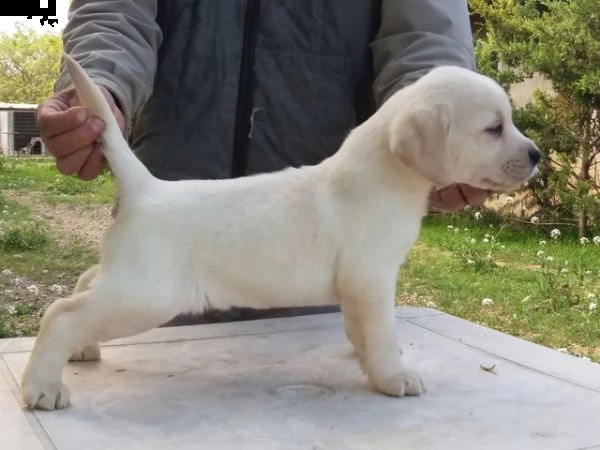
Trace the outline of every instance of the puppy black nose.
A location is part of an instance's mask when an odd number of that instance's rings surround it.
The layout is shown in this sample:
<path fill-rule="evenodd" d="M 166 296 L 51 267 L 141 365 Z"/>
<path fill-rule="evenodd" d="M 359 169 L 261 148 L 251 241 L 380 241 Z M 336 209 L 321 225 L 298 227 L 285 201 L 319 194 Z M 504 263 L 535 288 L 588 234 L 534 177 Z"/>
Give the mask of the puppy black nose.
<path fill-rule="evenodd" d="M 533 146 L 528 151 L 528 155 L 531 162 L 533 166 L 537 165 L 542 156 L 541 152 L 537 147 Z"/>

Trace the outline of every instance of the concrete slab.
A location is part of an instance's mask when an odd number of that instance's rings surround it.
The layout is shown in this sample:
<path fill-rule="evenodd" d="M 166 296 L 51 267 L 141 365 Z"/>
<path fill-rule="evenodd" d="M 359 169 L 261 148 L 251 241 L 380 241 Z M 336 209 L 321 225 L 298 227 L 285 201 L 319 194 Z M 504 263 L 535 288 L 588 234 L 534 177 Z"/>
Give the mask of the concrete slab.
<path fill-rule="evenodd" d="M 407 364 L 421 372 L 429 390 L 423 397 L 395 399 L 377 394 L 368 387 L 350 351 L 338 313 L 298 317 L 156 329 L 137 336 L 108 343 L 103 349 L 104 359 L 98 363 L 71 363 L 65 370 L 65 379 L 71 388 L 74 402 L 68 410 L 49 412 L 32 412 L 21 409 L 18 384 L 34 339 L 0 340 L 0 450 L 151 449 L 382 449 L 536 449 L 553 450 L 600 449 L 600 429 L 595 420 L 600 410 L 600 365 L 542 347 L 430 309 L 398 308 L 398 326 Z M 486 372 L 480 367 L 495 365 L 495 373 Z"/>

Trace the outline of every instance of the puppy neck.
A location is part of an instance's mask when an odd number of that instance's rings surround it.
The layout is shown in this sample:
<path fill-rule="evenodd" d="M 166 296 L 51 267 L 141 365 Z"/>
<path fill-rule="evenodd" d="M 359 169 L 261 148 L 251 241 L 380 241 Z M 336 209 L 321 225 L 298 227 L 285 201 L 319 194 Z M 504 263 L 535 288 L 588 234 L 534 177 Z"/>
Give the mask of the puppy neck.
<path fill-rule="evenodd" d="M 339 189 L 345 190 L 362 189 L 365 185 L 370 186 L 367 191 L 380 196 L 384 191 L 401 197 L 410 198 L 416 202 L 426 204 L 429 193 L 434 186 L 431 182 L 405 165 L 389 149 L 388 139 L 380 125 L 372 120 L 368 120 L 350 133 L 337 153 L 322 163 L 329 183 Z"/>

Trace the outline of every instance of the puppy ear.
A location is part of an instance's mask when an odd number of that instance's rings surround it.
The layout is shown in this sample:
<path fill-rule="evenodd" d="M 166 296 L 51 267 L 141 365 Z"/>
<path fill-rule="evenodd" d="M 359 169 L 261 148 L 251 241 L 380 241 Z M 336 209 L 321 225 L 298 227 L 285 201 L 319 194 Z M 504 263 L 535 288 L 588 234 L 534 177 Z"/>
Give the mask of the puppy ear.
<path fill-rule="evenodd" d="M 431 108 L 425 108 L 399 116 L 392 126 L 391 149 L 394 154 L 399 157 L 402 163 L 419 174 L 439 188 L 451 184 L 450 170 L 449 166 L 450 160 L 448 142 L 448 138 L 450 123 L 450 109 L 445 105 L 436 105 Z"/>

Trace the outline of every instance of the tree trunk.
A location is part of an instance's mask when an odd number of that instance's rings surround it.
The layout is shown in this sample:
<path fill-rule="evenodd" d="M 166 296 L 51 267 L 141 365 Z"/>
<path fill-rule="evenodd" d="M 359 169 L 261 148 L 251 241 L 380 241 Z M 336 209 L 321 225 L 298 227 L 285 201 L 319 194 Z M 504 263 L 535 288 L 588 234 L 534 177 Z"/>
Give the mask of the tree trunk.
<path fill-rule="evenodd" d="M 584 206 L 580 206 L 578 214 L 578 233 L 580 239 L 587 236 L 588 228 L 588 219 L 587 210 Z M 579 177 L 578 177 L 581 182 L 588 183 L 590 178 L 590 170 L 592 162 L 588 156 L 589 155 L 584 155 L 584 158 L 582 158 L 582 162 L 580 170 Z M 585 195 L 586 199 L 589 194 L 589 184 Z"/>
<path fill-rule="evenodd" d="M 586 236 L 587 234 L 588 229 L 587 222 L 587 213 L 585 208 L 581 208 L 578 215 L 578 229 L 579 237 L 580 239 Z"/>

